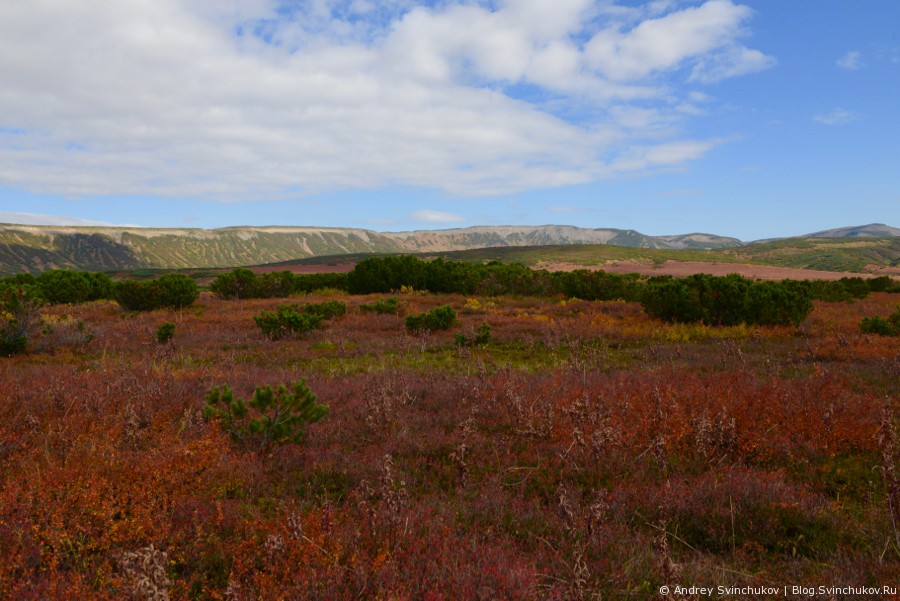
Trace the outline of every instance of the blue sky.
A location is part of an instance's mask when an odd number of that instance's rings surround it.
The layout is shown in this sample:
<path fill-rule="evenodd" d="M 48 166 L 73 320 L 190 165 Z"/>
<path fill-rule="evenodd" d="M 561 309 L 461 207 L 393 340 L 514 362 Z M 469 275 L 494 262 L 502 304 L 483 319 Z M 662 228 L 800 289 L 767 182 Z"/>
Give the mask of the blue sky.
<path fill-rule="evenodd" d="M 876 222 L 900 226 L 900 3 L 895 0 L 788 2 L 772 0 L 670 0 L 615 2 L 608 0 L 443 0 L 436 2 L 349 0 L 119 0 L 114 3 L 13 0 L 0 6 L 0 221 L 22 223 L 92 223 L 211 228 L 238 225 L 291 225 L 357 227 L 386 231 L 508 224 L 628 228 L 655 235 L 701 231 L 752 240 Z"/>

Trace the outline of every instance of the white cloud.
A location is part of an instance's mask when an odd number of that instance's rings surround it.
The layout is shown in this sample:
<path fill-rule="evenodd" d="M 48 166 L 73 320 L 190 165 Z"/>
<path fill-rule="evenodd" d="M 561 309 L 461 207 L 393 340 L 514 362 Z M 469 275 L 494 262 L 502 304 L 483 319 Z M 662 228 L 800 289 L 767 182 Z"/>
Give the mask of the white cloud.
<path fill-rule="evenodd" d="M 696 102 L 697 89 L 678 93 L 677 84 L 688 77 L 681 67 L 691 66 L 690 79 L 702 84 L 764 68 L 772 59 L 738 44 L 751 10 L 728 0 L 713 0 L 689 9 L 665 0 L 630 9 L 598 0 L 448 0 L 430 8 L 409 0 L 320 0 L 284 5 L 274 0 L 118 0 L 114 2 L 61 2 L 54 0 L 0 2 L 0 185 L 47 193 L 78 195 L 154 195 L 232 200 L 293 197 L 335 190 L 417 185 L 461 196 L 491 195 L 591 181 L 627 169 L 653 168 L 661 144 L 682 144 L 684 120 L 700 113 L 672 96 Z M 539 91 L 532 99 L 516 91 L 520 84 Z M 685 162 L 703 153 L 680 153 Z M 644 158 L 622 162 L 623 153 Z"/>
<path fill-rule="evenodd" d="M 608 28 L 596 34 L 587 45 L 585 50 L 588 63 L 602 73 L 616 80 L 631 80 L 641 78 L 656 72 L 675 68 L 689 60 L 699 60 L 701 75 L 695 70 L 692 80 L 712 81 L 756 71 L 770 66 L 773 60 L 759 52 L 739 45 L 736 40 L 743 34 L 743 25 L 752 13 L 748 7 L 734 4 L 729 0 L 711 0 L 700 6 L 689 8 L 654 19 L 645 20 L 629 31 L 624 32 L 617 28 Z M 708 62 L 715 64 L 712 70 L 701 66 Z M 711 76 L 701 74 L 711 70 Z"/>
<path fill-rule="evenodd" d="M 439 223 L 450 223 L 461 222 L 465 219 L 462 216 L 450 213 L 427 210 L 417 210 L 411 216 L 412 220 L 420 222 Z"/>
<path fill-rule="evenodd" d="M 865 66 L 862 61 L 862 53 L 858 51 L 849 51 L 836 61 L 837 66 L 843 69 L 850 70 L 859 70 Z"/>
<path fill-rule="evenodd" d="M 757 50 L 740 47 L 732 47 L 726 51 L 700 59 L 695 66 L 689 79 L 691 81 L 699 81 L 703 83 L 714 83 L 726 79 L 744 75 L 768 69 L 775 65 L 776 61 L 773 57 L 768 56 Z"/>
<path fill-rule="evenodd" d="M 116 226 L 116 224 L 100 221 L 88 220 L 65 216 L 41 214 L 21 212 L 10 212 L 0 211 L 0 223 L 26 225 L 54 225 L 61 226 L 65 225 L 82 226 Z M 128 227 L 139 227 L 137 226 L 125 226 Z"/>
<path fill-rule="evenodd" d="M 849 123 L 855 121 L 858 117 L 857 113 L 840 108 L 836 108 L 828 112 L 813 117 L 814 120 L 826 125 L 839 125 Z"/>

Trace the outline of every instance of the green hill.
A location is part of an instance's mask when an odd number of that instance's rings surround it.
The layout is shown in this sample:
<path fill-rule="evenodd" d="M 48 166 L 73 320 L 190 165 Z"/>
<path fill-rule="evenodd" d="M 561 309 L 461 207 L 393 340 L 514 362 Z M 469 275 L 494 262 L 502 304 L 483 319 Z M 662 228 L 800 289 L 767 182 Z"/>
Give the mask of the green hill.
<path fill-rule="evenodd" d="M 862 237 L 858 228 L 847 228 L 847 237 L 812 238 L 802 237 L 747 244 L 732 238 L 703 234 L 651 237 L 632 230 L 589 229 L 566 226 L 499 226 L 389 233 L 381 233 L 363 229 L 296 227 L 237 227 L 212 230 L 50 226 L 0 225 L 0 275 L 28 272 L 36 273 L 51 269 L 81 269 L 97 271 L 128 271 L 152 269 L 228 268 L 248 265 L 338 262 L 356 261 L 372 254 L 409 253 L 473 261 L 499 260 L 533 265 L 544 262 L 566 262 L 584 266 L 601 265 L 610 261 L 635 261 L 658 264 L 667 260 L 745 263 L 834 271 L 864 272 L 874 267 L 900 266 L 900 237 Z"/>

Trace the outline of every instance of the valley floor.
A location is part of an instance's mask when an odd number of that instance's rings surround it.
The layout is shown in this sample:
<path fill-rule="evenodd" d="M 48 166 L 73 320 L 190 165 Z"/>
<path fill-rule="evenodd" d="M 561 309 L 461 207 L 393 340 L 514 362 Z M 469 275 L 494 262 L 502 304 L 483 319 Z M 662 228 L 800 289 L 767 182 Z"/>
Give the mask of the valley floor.
<path fill-rule="evenodd" d="M 674 586 L 749 587 L 740 598 L 770 598 L 766 587 L 897 587 L 900 570 L 900 439 L 900 341 L 858 332 L 861 317 L 891 314 L 898 296 L 878 293 L 853 303 L 819 303 L 800 328 L 672 325 L 651 320 L 633 303 L 401 294 L 401 310 L 412 314 L 450 303 L 460 322 L 451 332 L 407 335 L 400 315 L 363 313 L 357 307 L 383 297 L 300 297 L 289 302 L 346 301 L 347 314 L 303 338 L 270 342 L 259 333 L 252 317 L 278 300 L 223 301 L 206 294 L 189 310 L 126 314 L 108 302 L 44 309 L 48 329 L 28 354 L 0 360 L 0 598 L 9 599 L 318 599 L 540 599 L 659 598 L 662 586 Z M 323 420 L 308 426 L 304 440 L 262 453 L 240 446 L 201 414 L 208 390 L 225 383 L 246 399 L 255 387 L 303 380 L 330 410 Z M 454 334 L 469 336 L 486 322 L 492 335 L 485 345 L 457 346 Z M 172 342 L 160 344 L 154 334 L 165 321 L 177 324 Z"/>

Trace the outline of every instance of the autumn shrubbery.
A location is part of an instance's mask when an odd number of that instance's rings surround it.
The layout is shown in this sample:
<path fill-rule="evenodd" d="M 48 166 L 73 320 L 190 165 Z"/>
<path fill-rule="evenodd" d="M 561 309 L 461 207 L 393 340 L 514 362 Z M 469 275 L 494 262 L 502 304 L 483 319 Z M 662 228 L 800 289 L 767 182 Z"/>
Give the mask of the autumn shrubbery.
<path fill-rule="evenodd" d="M 39 301 L 35 300 L 25 287 L 9 287 L 0 292 L 0 355 L 11 355 L 25 352 L 27 346 L 30 333 L 38 318 Z"/>
<path fill-rule="evenodd" d="M 174 337 L 176 330 L 176 324 L 171 322 L 165 322 L 158 327 L 155 334 L 156 339 L 159 344 L 168 344 Z"/>
<path fill-rule="evenodd" d="M 255 323 L 265 336 L 274 340 L 308 333 L 322 326 L 324 321 L 344 315 L 346 311 L 346 304 L 340 301 L 331 300 L 320 303 L 300 305 L 280 305 L 273 311 L 264 311 L 254 317 Z"/>
<path fill-rule="evenodd" d="M 413 315 L 407 316 L 405 320 L 405 326 L 408 331 L 418 333 L 427 332 L 431 332 L 450 329 L 456 323 L 456 312 L 450 305 L 444 305 L 427 312 Z"/>
<path fill-rule="evenodd" d="M 270 386 L 256 388 L 251 398 L 247 401 L 235 396 L 229 386 L 215 387 L 207 393 L 204 414 L 207 419 L 221 422 L 223 428 L 239 445 L 265 455 L 276 445 L 301 442 L 305 432 L 305 424 L 317 422 L 326 415 L 328 408 L 317 403 L 317 398 L 303 380 L 288 385 L 280 385 L 274 389 Z"/>
<path fill-rule="evenodd" d="M 368 312 L 380 314 L 399 314 L 400 308 L 398 298 L 394 296 L 367 304 L 360 304 L 359 309 L 364 312 Z"/>
<path fill-rule="evenodd" d="M 202 311 L 122 313 L 110 302 L 41 307 L 28 348 L 40 349 L 42 324 L 86 324 L 96 337 L 90 344 L 37 355 L 21 354 L 0 358 L 0 599 L 124 598 L 217 599 L 529 599 L 654 598 L 663 583 L 745 586 L 831 583 L 872 586 L 895 582 L 900 560 L 897 478 L 900 375 L 896 339 L 860 333 L 860 317 L 895 312 L 896 300 L 882 291 L 850 304 L 818 301 L 801 327 L 667 322 L 649 317 L 636 302 L 422 294 L 401 297 L 419 315 L 458 306 L 453 334 L 408 336 L 399 316 L 353 309 L 363 299 L 341 295 L 312 309 L 293 304 L 294 312 L 328 323 L 327 333 L 272 342 L 261 336 L 253 317 L 276 308 L 276 301 L 206 297 Z M 178 353 L 156 346 L 154 330 L 177 321 Z M 490 343 L 472 346 L 484 323 L 491 326 Z M 492 280 L 498 288 L 519 272 L 512 270 Z"/>
<path fill-rule="evenodd" d="M 797 282 L 757 282 L 735 274 L 723 277 L 716 277 L 701 274 L 678 279 L 668 277 L 652 278 L 644 287 L 641 302 L 648 314 L 666 321 L 682 323 L 691 322 L 701 322 L 709 325 L 730 326 L 741 324 L 774 325 L 799 325 L 812 310 L 812 303 L 808 291 Z"/>
<path fill-rule="evenodd" d="M 199 290 L 195 282 L 190 278 L 181 274 L 166 274 L 158 278 L 146 281 L 132 280 L 123 280 L 115 284 L 115 299 L 124 308 L 131 311 L 149 311 L 163 308 L 178 309 L 190 306 L 199 297 Z"/>
<path fill-rule="evenodd" d="M 461 333 L 455 335 L 454 340 L 455 344 L 460 347 L 475 346 L 483 346 L 490 342 L 492 330 L 490 325 L 488 323 L 484 323 L 475 329 L 471 336 Z"/>
<path fill-rule="evenodd" d="M 239 268 L 227 273 L 219 274 L 210 285 L 209 290 L 222 299 L 272 298 L 284 298 L 295 294 L 308 293 L 321 289 L 329 288 L 345 291 L 347 287 L 347 273 L 294 274 L 289 271 L 258 273 L 245 268 Z"/>
<path fill-rule="evenodd" d="M 884 336 L 896 336 L 900 335 L 900 306 L 899 308 L 886 318 L 877 317 L 867 317 L 863 318 L 859 325 L 861 332 L 869 334 L 876 334 Z"/>

